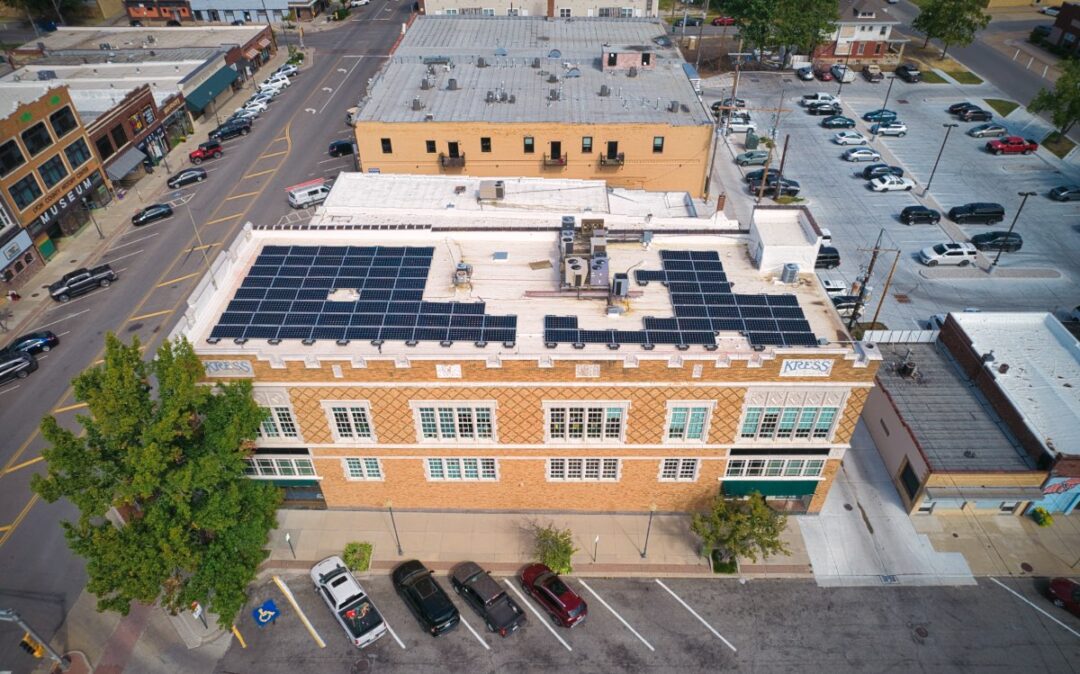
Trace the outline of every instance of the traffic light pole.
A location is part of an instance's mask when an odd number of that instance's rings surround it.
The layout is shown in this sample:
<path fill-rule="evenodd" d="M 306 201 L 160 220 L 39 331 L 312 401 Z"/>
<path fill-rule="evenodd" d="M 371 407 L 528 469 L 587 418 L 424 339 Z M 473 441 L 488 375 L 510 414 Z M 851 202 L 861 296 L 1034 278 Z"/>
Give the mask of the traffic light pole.
<path fill-rule="evenodd" d="M 59 654 L 25 622 L 21 618 L 14 609 L 0 609 L 0 622 L 13 622 L 25 630 L 26 634 L 20 644 L 28 652 L 39 658 L 46 654 L 60 667 L 61 671 L 67 671 L 70 666 L 70 660 L 66 657 Z"/>

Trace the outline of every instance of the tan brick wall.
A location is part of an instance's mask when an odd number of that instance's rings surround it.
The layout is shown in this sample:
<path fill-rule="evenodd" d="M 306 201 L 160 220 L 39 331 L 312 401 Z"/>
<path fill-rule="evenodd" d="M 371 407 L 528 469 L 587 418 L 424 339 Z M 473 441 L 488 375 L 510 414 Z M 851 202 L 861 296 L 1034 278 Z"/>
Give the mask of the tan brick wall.
<path fill-rule="evenodd" d="M 1018 471 L 1002 473 L 980 472 L 965 473 L 954 472 L 931 473 L 926 483 L 927 487 L 953 487 L 957 486 L 980 487 L 1006 487 L 1025 486 L 1030 487 L 1041 486 L 1047 477 L 1048 471 Z"/>
<path fill-rule="evenodd" d="M 823 480 L 818 484 L 817 488 L 808 508 L 808 513 L 818 513 L 822 508 L 834 481 L 836 475 L 839 471 L 841 466 L 841 461 L 837 460 L 831 460 L 826 462 L 825 468 L 823 472 Z"/>

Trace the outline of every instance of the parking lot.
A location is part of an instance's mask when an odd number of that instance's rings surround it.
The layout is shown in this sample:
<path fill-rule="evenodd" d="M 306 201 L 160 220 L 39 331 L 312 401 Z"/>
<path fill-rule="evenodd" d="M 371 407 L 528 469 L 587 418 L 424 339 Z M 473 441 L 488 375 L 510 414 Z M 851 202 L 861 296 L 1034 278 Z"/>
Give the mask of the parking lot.
<path fill-rule="evenodd" d="M 822 276 L 851 283 L 865 268 L 878 233 L 884 227 L 883 248 L 902 252 L 881 320 L 894 330 L 924 327 L 930 314 L 970 307 L 989 309 L 1064 309 L 1080 302 L 1076 281 L 1078 263 L 1074 253 L 1080 246 L 1080 204 L 1055 202 L 1045 196 L 1053 186 L 1080 181 L 1080 167 L 1066 165 L 1042 149 L 1032 156 L 993 156 L 984 150 L 986 140 L 969 137 L 965 132 L 977 123 L 961 122 L 950 134 L 928 194 L 923 194 L 945 135 L 943 124 L 958 121 L 945 110 L 950 104 L 967 100 L 989 109 L 980 98 L 968 95 L 951 85 L 910 84 L 896 79 L 887 105 L 909 127 L 906 137 L 877 138 L 870 144 L 889 164 L 901 166 L 917 185 L 911 192 L 872 193 L 858 173 L 869 163 L 848 163 L 839 158 L 845 148 L 831 142 L 836 131 L 820 127 L 823 117 L 809 115 L 797 104 L 803 93 L 837 92 L 837 82 L 802 82 L 789 73 L 753 73 L 741 78 L 739 96 L 748 100 L 748 107 L 774 108 L 784 100 L 778 124 L 779 141 L 791 134 L 784 176 L 800 181 L 803 197 L 820 225 L 829 229 L 844 261 L 840 268 Z M 972 269 L 943 268 L 929 271 L 914 259 L 920 248 L 989 231 L 1007 229 L 1021 202 L 1018 192 L 1036 191 L 1028 200 L 1015 229 L 1024 237 L 1023 251 L 1002 254 L 997 277 Z M 975 201 L 999 202 L 1006 208 L 1006 220 L 999 225 L 958 227 L 944 218 L 940 226 L 902 225 L 897 218 L 902 208 L 920 203 L 945 213 L 953 206 Z M 870 138 L 870 126 L 860 116 L 882 106 L 889 81 L 872 84 L 860 79 L 844 86 L 841 96 L 845 115 L 859 121 L 855 130 Z M 743 200 L 746 214 L 753 200 L 744 187 L 732 188 L 738 169 L 723 155 L 720 171 L 731 197 Z M 1020 108 L 1003 121 L 1013 134 L 1042 136 L 1034 119 Z M 879 292 L 892 263 L 892 251 L 879 260 L 871 285 Z M 768 135 L 774 123 L 771 111 L 753 113 L 759 132 Z M 729 136 L 729 153 L 742 151 L 743 135 Z M 993 252 L 981 264 L 988 267 Z"/>
<path fill-rule="evenodd" d="M 1080 651 L 1080 622 L 1041 597 L 1037 579 L 1005 580 L 1014 594 L 992 581 L 965 587 L 818 588 L 812 582 L 775 580 L 742 583 L 734 579 L 570 579 L 570 583 L 589 603 L 588 620 L 573 629 L 551 627 L 533 611 L 537 605 L 512 591 L 515 600 L 526 605 L 530 621 L 520 630 L 505 639 L 485 632 L 477 615 L 454 596 L 466 624 L 435 639 L 424 633 L 394 592 L 386 576 L 360 579 L 393 632 L 362 651 L 355 650 L 305 577 L 292 578 L 287 585 L 327 648 L 321 650 L 276 585 L 269 581 L 258 587 L 248 609 L 271 597 L 283 611 L 276 624 L 256 629 L 247 610 L 237 622 L 248 648 L 233 643 L 216 671 L 220 673 L 255 672 L 294 674 L 298 671 L 489 672 L 571 671 L 604 672 L 695 672 L 744 669 L 775 671 L 796 668 L 818 671 L 1031 671 L 1072 671 Z M 449 592 L 448 580 L 438 578 Z"/>

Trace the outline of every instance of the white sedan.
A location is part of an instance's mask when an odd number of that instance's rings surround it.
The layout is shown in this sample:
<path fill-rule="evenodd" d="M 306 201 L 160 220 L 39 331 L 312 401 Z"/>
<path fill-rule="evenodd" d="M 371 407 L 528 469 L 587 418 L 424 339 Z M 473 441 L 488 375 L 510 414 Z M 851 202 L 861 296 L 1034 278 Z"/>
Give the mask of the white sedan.
<path fill-rule="evenodd" d="M 833 137 L 833 141 L 839 145 L 865 145 L 868 141 L 864 136 L 857 132 L 848 130 L 837 132 Z"/>
<path fill-rule="evenodd" d="M 253 100 L 246 103 L 243 107 L 238 109 L 238 111 L 245 110 L 249 110 L 258 113 L 265 112 L 268 108 L 267 102 L 262 100 Z"/>
<path fill-rule="evenodd" d="M 905 191 L 909 191 L 913 189 L 915 185 L 914 181 L 909 178 L 901 177 L 891 174 L 885 174 L 870 180 L 868 183 L 872 190 L 879 192 L 895 191 L 900 190 Z"/>

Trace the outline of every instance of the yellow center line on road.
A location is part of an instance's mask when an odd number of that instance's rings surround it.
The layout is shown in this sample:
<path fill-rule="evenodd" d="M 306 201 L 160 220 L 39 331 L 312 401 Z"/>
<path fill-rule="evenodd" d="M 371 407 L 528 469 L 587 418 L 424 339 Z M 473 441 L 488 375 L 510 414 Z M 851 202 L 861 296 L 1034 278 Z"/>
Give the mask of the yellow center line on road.
<path fill-rule="evenodd" d="M 192 251 L 200 251 L 212 248 L 218 245 L 215 241 L 214 243 L 205 244 L 200 246 L 196 246 L 190 249 Z"/>
<path fill-rule="evenodd" d="M 52 411 L 53 414 L 57 414 L 82 408 L 85 408 L 89 405 L 85 402 L 81 402 L 63 407 L 54 408 Z"/>
<path fill-rule="evenodd" d="M 278 169 L 269 169 L 261 171 L 254 173 L 250 173 L 242 176 L 241 180 L 244 180 L 260 176 L 267 174 L 272 173 Z"/>
<path fill-rule="evenodd" d="M 201 276 L 204 272 L 200 271 L 189 274 L 159 283 L 155 287 L 159 288 L 170 285 L 199 276 Z"/>
<path fill-rule="evenodd" d="M 219 218 L 205 222 L 204 225 L 209 225 L 216 224 L 241 217 L 242 217 L 243 213 L 239 213 Z"/>
<path fill-rule="evenodd" d="M 23 509 L 15 519 L 4 531 L 3 536 L 0 536 L 0 546 L 1 548 L 13 532 L 27 515 L 32 507 L 40 498 L 38 494 L 34 493 Z"/>
<path fill-rule="evenodd" d="M 273 139 L 274 142 L 285 140 L 287 140 L 286 136 L 283 135 L 283 136 L 278 137 Z"/>
<path fill-rule="evenodd" d="M 288 150 L 277 152 L 269 154 L 259 155 L 258 160 L 266 159 L 275 157 L 287 154 Z"/>
<path fill-rule="evenodd" d="M 174 311 L 170 309 L 129 317 L 128 322 L 136 321 L 169 314 Z"/>
<path fill-rule="evenodd" d="M 244 198 L 256 195 L 259 192 L 253 191 L 230 196 L 225 198 L 224 201 L 226 201 Z"/>
<path fill-rule="evenodd" d="M 35 458 L 16 465 L 12 466 L 8 468 L 3 471 L 4 474 L 11 473 L 21 469 L 38 463 L 44 460 L 44 457 L 40 456 Z"/>

